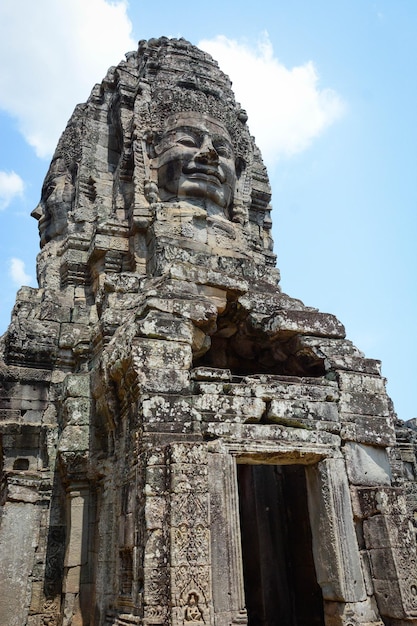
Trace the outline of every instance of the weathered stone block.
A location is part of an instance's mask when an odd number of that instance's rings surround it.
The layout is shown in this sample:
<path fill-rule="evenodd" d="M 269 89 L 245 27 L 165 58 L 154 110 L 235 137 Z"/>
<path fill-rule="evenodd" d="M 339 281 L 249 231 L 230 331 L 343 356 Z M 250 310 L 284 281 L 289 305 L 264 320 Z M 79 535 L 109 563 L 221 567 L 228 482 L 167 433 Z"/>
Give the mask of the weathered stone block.
<path fill-rule="evenodd" d="M 203 395 L 208 394 L 221 396 L 222 394 L 252 397 L 252 389 L 247 385 L 237 385 L 230 383 L 218 382 L 217 378 L 210 379 L 208 380 L 196 380 L 193 385 L 193 390 L 195 394 Z M 212 368 L 216 371 L 218 368 Z M 230 370 L 224 370 L 228 372 Z"/>
<path fill-rule="evenodd" d="M 147 466 L 160 465 L 166 465 L 167 461 L 167 456 L 168 452 L 167 447 L 159 447 L 155 445 L 151 449 L 146 456 L 146 460 L 143 459 Z"/>
<path fill-rule="evenodd" d="M 145 491 L 148 496 L 160 496 L 166 493 L 167 487 L 167 473 L 165 465 L 161 466 L 153 465 L 146 468 L 146 479 Z"/>
<path fill-rule="evenodd" d="M 0 411 L 0 421 L 14 422 L 17 423 L 21 421 L 22 415 L 20 409 L 1 408 Z"/>
<path fill-rule="evenodd" d="M 344 413 L 356 413 L 360 415 L 375 416 L 389 416 L 389 405 L 386 395 L 378 395 L 371 392 L 350 391 L 341 393 L 340 406 L 340 410 Z"/>
<path fill-rule="evenodd" d="M 10 330 L 6 338 L 6 351 L 7 357 L 11 363 L 35 364 L 41 367 L 52 367 L 54 361 L 56 356 L 60 327 L 59 322 L 43 321 L 27 318 L 19 319 L 18 325 L 12 323 Z"/>
<path fill-rule="evenodd" d="M 407 549 L 410 560 L 416 551 L 416 547 L 414 529 L 412 523 L 402 515 L 384 515 L 380 514 L 372 517 L 370 519 L 364 520 L 363 525 L 365 542 L 369 549 L 375 549 L 405 547 Z"/>
<path fill-rule="evenodd" d="M 156 370 L 162 368 L 166 370 L 170 369 L 181 370 L 189 369 L 191 362 L 191 347 L 183 343 L 179 342 L 144 338 L 145 339 L 136 339 L 132 349 L 132 357 L 135 368 L 140 372 L 145 368 Z"/>
<path fill-rule="evenodd" d="M 145 371 L 141 369 L 138 373 L 137 379 L 143 393 L 150 393 L 152 392 L 160 394 L 177 393 L 181 393 L 189 389 L 190 379 L 188 370 L 176 370 L 173 366 L 168 368 L 150 368 Z M 138 365 L 136 361 L 136 366 Z"/>
<path fill-rule="evenodd" d="M 90 374 L 67 374 L 64 381 L 64 392 L 66 396 L 81 397 L 90 398 Z"/>
<path fill-rule="evenodd" d="M 160 529 L 156 529 L 149 532 L 146 541 L 144 549 L 144 563 L 146 568 L 153 568 L 166 567 L 168 562 L 168 550 L 167 541 L 164 532 Z"/>
<path fill-rule="evenodd" d="M 291 332 L 309 335 L 344 338 L 345 334 L 344 326 L 332 315 L 310 310 L 288 310 L 274 313 L 263 321 L 257 320 L 255 324 L 265 328 L 266 332 L 273 334 L 283 332 Z"/>
<path fill-rule="evenodd" d="M 338 378 L 341 391 L 350 391 L 355 392 L 360 391 L 365 392 L 369 392 L 373 394 L 378 394 L 385 395 L 385 380 L 379 376 L 375 376 L 353 372 L 346 373 L 348 372 L 338 372 Z"/>
<path fill-rule="evenodd" d="M 208 454 L 207 447 L 201 443 L 186 441 L 188 442 L 172 443 L 170 447 L 170 459 L 172 464 L 181 463 L 181 464 L 185 463 L 201 465 L 208 463 Z"/>
<path fill-rule="evenodd" d="M 170 341 L 185 342 L 191 344 L 193 341 L 193 323 L 189 320 L 176 318 L 170 315 L 151 311 L 144 318 L 137 321 L 138 334 L 145 337 L 161 339 Z"/>
<path fill-rule="evenodd" d="M 395 444 L 395 434 L 393 422 L 390 416 L 380 417 L 375 415 L 371 417 L 362 415 L 352 414 L 344 412 L 340 416 L 342 424 L 342 428 L 341 432 L 342 436 L 345 440 L 352 440 L 360 443 L 386 447 L 391 446 Z"/>
<path fill-rule="evenodd" d="M 8 498 L 10 502 L 23 502 L 33 504 L 40 502 L 45 499 L 45 495 L 39 492 L 39 487 L 36 483 L 28 486 L 23 485 L 11 484 L 9 485 L 8 494 Z M 32 471 L 36 468 L 37 470 L 36 462 L 32 462 L 30 468 Z"/>
<path fill-rule="evenodd" d="M 92 243 L 92 249 L 95 251 L 116 251 L 124 253 L 128 253 L 128 247 L 129 243 L 127 238 L 124 238 L 120 236 L 113 236 L 102 234 L 97 234 L 94 239 Z"/>
<path fill-rule="evenodd" d="M 70 397 L 65 400 L 63 404 L 65 425 L 74 425 L 85 426 L 89 424 L 90 422 L 91 400 L 86 397 Z"/>
<path fill-rule="evenodd" d="M 58 449 L 60 452 L 83 451 L 89 449 L 89 442 L 90 434 L 88 425 L 69 424 L 64 429 L 60 437 L 58 445 Z"/>
<path fill-rule="evenodd" d="M 359 519 L 367 518 L 380 513 L 376 497 L 377 489 L 368 488 L 351 488 L 352 504 L 355 517 Z"/>
<path fill-rule="evenodd" d="M 145 511 L 146 530 L 161 529 L 166 525 L 167 505 L 166 498 L 148 495 L 146 496 Z"/>
<path fill-rule="evenodd" d="M 248 283 L 244 280 L 229 276 L 221 272 L 201 267 L 194 267 L 185 263 L 176 263 L 171 265 L 170 270 L 170 277 L 175 279 L 193 282 L 199 285 L 205 285 L 230 292 L 241 294 L 248 291 Z"/>
<path fill-rule="evenodd" d="M 197 492 L 204 493 L 207 491 L 207 486 L 208 472 L 207 465 L 198 465 L 183 463 L 175 463 L 175 470 L 171 474 L 171 478 L 170 491 L 174 494 L 178 494 L 190 492 L 197 493 Z"/>
<path fill-rule="evenodd" d="M 297 419 L 308 420 L 321 420 L 335 422 L 339 421 L 339 417 L 337 404 L 332 402 L 309 402 L 308 399 L 294 401 L 281 399 L 277 400 L 273 399 L 270 403 L 267 415 L 267 419 L 274 421 L 282 419 L 290 419 L 295 422 Z"/>
<path fill-rule="evenodd" d="M 82 343 L 89 344 L 90 340 L 90 330 L 87 326 L 83 324 L 67 323 L 63 323 L 61 326 L 60 336 L 59 337 L 59 348 L 73 348 Z"/>
<path fill-rule="evenodd" d="M 216 308 L 218 313 L 223 313 L 226 307 L 227 301 L 227 291 L 216 287 L 205 285 L 198 285 L 198 293 L 203 296 L 209 299 L 213 303 Z"/>
<path fill-rule="evenodd" d="M 245 379 L 245 389 L 248 385 L 253 389 L 256 396 L 261 397 L 266 400 L 272 400 L 276 398 L 286 398 L 290 400 L 306 400 L 316 402 L 336 402 L 339 398 L 339 392 L 337 383 L 323 379 L 319 380 L 312 378 L 279 377 L 280 376 L 268 377 L 255 377 L 247 376 Z"/>
<path fill-rule="evenodd" d="M 392 476 L 388 456 L 385 449 L 351 442 L 347 442 L 343 449 L 345 456 L 348 475 L 351 482 L 355 485 L 365 486 L 382 485 L 390 485 Z"/>
<path fill-rule="evenodd" d="M 215 368 L 205 367 L 198 367 L 193 369 L 191 376 L 193 380 L 203 380 L 210 381 L 208 380 L 219 381 L 224 381 L 226 382 L 231 380 L 231 374 L 230 370 L 226 369 Z"/>
<path fill-rule="evenodd" d="M 65 566 L 69 568 L 80 566 L 87 561 L 88 534 L 87 530 L 86 505 L 86 497 L 72 493 L 68 499 L 69 512 L 70 516 L 69 535 L 65 561 Z"/>
<path fill-rule="evenodd" d="M 197 418 L 198 414 L 192 406 L 192 396 L 161 395 L 154 395 L 146 398 L 142 402 L 142 412 L 144 420 L 150 422 L 189 421 Z"/>
<path fill-rule="evenodd" d="M 127 513 L 124 517 L 124 526 L 123 541 L 123 545 L 128 548 L 135 548 L 136 531 L 135 524 L 136 520 L 134 518 L 133 513 Z"/>
<path fill-rule="evenodd" d="M 266 405 L 260 398 L 256 398 L 208 394 L 204 394 L 193 397 L 193 405 L 199 413 L 201 412 L 204 420 L 221 420 L 221 419 L 258 422 L 265 413 Z"/>
<path fill-rule="evenodd" d="M 405 613 L 404 609 L 399 585 L 396 580 L 391 579 L 389 580 L 374 580 L 374 586 L 376 598 L 379 610 L 382 615 L 397 618 L 405 617 Z"/>
<path fill-rule="evenodd" d="M 371 549 L 369 552 L 370 559 L 373 576 L 375 579 L 396 580 L 398 576 L 398 573 L 391 549 L 388 546 L 387 548 Z"/>

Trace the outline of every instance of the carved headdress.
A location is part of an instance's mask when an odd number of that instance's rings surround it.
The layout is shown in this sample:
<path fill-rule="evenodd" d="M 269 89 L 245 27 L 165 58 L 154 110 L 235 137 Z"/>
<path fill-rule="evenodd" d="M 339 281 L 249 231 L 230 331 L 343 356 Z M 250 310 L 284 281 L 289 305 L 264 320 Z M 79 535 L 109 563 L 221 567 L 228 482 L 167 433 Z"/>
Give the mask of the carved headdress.
<path fill-rule="evenodd" d="M 249 161 L 252 141 L 246 124 L 247 114 L 235 100 L 231 87 L 231 81 L 219 68 L 217 63 L 209 55 L 185 42 L 181 46 L 177 40 L 175 44 L 175 55 L 170 50 L 170 41 L 165 38 L 148 42 L 139 42 L 139 57 L 143 65 L 143 78 L 142 89 L 146 82 L 149 86 L 149 92 L 145 87 L 144 92 L 150 95 L 150 101 L 145 97 L 142 102 L 149 113 L 148 122 L 154 131 L 160 129 L 166 118 L 174 113 L 191 111 L 206 114 L 221 121 L 231 136 L 236 157 Z"/>

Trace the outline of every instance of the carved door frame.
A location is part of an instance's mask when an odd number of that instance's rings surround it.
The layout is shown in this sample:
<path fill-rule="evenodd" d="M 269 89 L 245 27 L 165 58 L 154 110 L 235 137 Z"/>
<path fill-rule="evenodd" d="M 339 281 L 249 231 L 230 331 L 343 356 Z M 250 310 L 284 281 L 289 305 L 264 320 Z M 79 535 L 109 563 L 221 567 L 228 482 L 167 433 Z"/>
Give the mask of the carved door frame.
<path fill-rule="evenodd" d="M 369 604 L 354 525 L 349 486 L 344 459 L 340 450 L 320 444 L 285 444 L 274 442 L 244 441 L 236 443 L 213 442 L 209 444 L 208 465 L 208 481 L 210 493 L 211 560 L 212 566 L 214 626 L 247 623 L 244 594 L 237 475 L 237 464 L 303 465 L 306 469 L 308 503 L 315 568 L 318 582 L 321 588 L 325 605 L 329 602 L 338 604 L 337 613 L 346 614 L 347 605 Z M 363 622 L 369 623 L 370 612 L 366 609 Z M 350 623 L 341 617 L 340 624 Z M 224 566 L 228 562 L 227 572 Z M 217 575 L 221 567 L 221 576 Z"/>

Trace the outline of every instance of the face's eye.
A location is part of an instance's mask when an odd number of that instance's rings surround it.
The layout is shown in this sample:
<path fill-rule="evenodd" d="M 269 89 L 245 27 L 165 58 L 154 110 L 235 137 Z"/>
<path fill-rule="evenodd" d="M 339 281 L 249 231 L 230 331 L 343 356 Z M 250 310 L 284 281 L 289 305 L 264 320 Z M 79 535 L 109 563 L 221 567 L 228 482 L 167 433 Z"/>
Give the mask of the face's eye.
<path fill-rule="evenodd" d="M 229 143 L 225 142 L 225 141 L 221 139 L 219 140 L 215 140 L 213 141 L 213 145 L 218 155 L 227 158 L 232 158 L 233 154 L 233 152 L 232 148 Z"/>
<path fill-rule="evenodd" d="M 201 142 L 201 138 L 198 133 L 188 129 L 181 128 L 168 131 L 159 138 L 155 145 L 155 152 L 158 156 L 171 149 L 176 146 L 183 146 L 187 148 L 198 148 Z"/>
<path fill-rule="evenodd" d="M 52 194 L 55 190 L 56 186 L 55 182 L 50 182 L 43 188 L 42 193 L 42 199 L 45 203 L 48 199 Z"/>
<path fill-rule="evenodd" d="M 198 138 L 192 135 L 187 133 L 188 134 L 182 134 L 177 136 L 176 139 L 176 143 L 187 147 L 196 147 L 196 149 L 199 145 Z"/>

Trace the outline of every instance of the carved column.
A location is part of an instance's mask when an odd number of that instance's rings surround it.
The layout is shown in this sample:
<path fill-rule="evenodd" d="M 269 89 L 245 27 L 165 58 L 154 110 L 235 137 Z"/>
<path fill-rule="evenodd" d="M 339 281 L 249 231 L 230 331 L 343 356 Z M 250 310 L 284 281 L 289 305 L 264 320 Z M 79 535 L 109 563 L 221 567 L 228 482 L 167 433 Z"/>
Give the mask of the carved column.
<path fill-rule="evenodd" d="M 321 587 L 325 606 L 325 616 L 326 626 L 349 626 L 353 624 L 383 625 L 366 591 L 359 550 L 353 520 L 353 515 L 345 464 L 342 458 L 328 458 L 315 465 L 306 468 L 310 520 L 312 532 L 313 550 L 317 579 Z"/>
<path fill-rule="evenodd" d="M 215 613 L 214 617 L 215 625 L 220 626 L 227 624 L 247 624 L 243 580 L 238 493 L 236 471 L 236 460 L 231 454 L 219 453 L 210 453 L 208 457 L 209 461 L 209 471 L 212 563 L 213 571 L 213 600 Z"/>
<path fill-rule="evenodd" d="M 370 559 L 375 594 L 381 614 L 394 619 L 396 626 L 403 624 L 417 624 L 417 555 L 415 529 L 407 514 L 405 498 L 400 490 L 386 487 L 367 489 L 367 501 L 373 505 L 373 514 L 363 521 L 364 538 Z M 368 505 L 368 510 L 372 508 Z"/>
<path fill-rule="evenodd" d="M 188 443 L 171 445 L 171 490 L 170 513 L 171 543 L 171 584 L 172 626 L 213 626 L 210 541 L 210 507 L 208 487 L 208 463 L 206 446 L 202 444 Z"/>
<path fill-rule="evenodd" d="M 86 570 L 88 563 L 88 555 L 89 539 L 88 535 L 89 517 L 89 487 L 87 482 L 69 484 L 67 492 L 67 542 L 64 566 L 64 580 L 63 589 L 65 596 L 63 611 L 63 625 L 84 626 L 83 614 L 89 613 L 88 592 L 87 586 L 89 581 Z"/>
<path fill-rule="evenodd" d="M 35 550 L 39 542 L 39 528 L 42 509 L 37 504 L 38 497 L 36 492 L 38 484 L 26 486 L 22 480 L 18 485 L 15 480 L 16 496 L 13 492 L 3 507 L 0 534 L 0 623 L 12 626 L 20 626 L 26 623 L 30 603 L 33 612 L 42 612 L 45 599 L 43 593 L 42 586 L 38 589 L 35 582 L 31 593 L 29 581 L 34 562 Z"/>
<path fill-rule="evenodd" d="M 147 455 L 143 454 L 143 462 L 146 468 L 146 482 L 143 491 L 145 500 L 139 504 L 144 510 L 144 520 L 143 529 L 139 527 L 139 542 L 143 541 L 143 573 L 139 572 L 139 577 L 143 583 L 143 609 L 144 617 L 143 622 L 145 626 L 156 625 L 161 626 L 167 623 L 167 615 L 169 603 L 168 591 L 169 587 L 169 565 L 168 514 L 169 498 L 167 490 L 167 450 L 163 447 L 156 447 Z"/>

